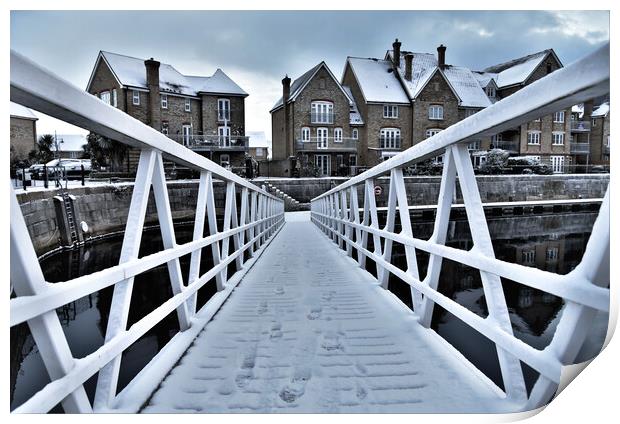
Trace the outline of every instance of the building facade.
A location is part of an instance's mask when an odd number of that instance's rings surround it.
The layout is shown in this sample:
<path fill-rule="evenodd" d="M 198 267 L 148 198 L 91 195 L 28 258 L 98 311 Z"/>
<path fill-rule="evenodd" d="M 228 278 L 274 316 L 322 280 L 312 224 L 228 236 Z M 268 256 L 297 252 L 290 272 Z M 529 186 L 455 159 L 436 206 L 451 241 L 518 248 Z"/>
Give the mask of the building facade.
<path fill-rule="evenodd" d="M 349 175 L 355 172 L 358 161 L 357 153 L 360 130 L 364 125 L 350 90 L 339 83 L 325 63 L 321 62 L 291 83 L 291 79 L 287 76 L 282 81 L 283 95 L 270 111 L 272 118 L 272 140 L 274 171 L 282 176 L 309 175 L 323 176 L 340 175 Z"/>
<path fill-rule="evenodd" d="M 249 147 L 248 138 L 245 134 L 245 98 L 249 95 L 242 89 L 219 68 L 212 76 L 188 76 L 182 74 L 170 65 L 161 63 L 153 59 L 145 60 L 118 54 L 100 51 L 86 89 L 90 93 L 97 96 L 103 101 L 126 112 L 133 117 L 154 128 L 186 147 L 224 166 L 243 168 Z M 131 150 L 127 162 L 128 170 L 134 172 L 140 152 Z"/>
<path fill-rule="evenodd" d="M 36 122 L 38 119 L 34 113 L 29 109 L 16 103 L 10 102 L 10 157 L 11 163 L 27 160 L 29 152 L 36 148 L 37 138 Z"/>

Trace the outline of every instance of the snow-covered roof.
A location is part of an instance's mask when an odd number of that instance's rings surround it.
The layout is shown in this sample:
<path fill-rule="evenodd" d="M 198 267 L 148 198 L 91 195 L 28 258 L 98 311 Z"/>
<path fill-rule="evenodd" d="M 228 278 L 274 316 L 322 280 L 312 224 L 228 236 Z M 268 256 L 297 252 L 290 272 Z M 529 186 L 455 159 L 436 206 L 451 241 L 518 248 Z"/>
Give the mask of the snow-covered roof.
<path fill-rule="evenodd" d="M 494 78 L 498 87 L 502 88 L 517 84 L 524 83 L 534 71 L 544 60 L 549 54 L 553 54 L 561 65 L 559 60 L 551 48 L 539 52 L 486 68 L 484 72 Z"/>
<path fill-rule="evenodd" d="M 578 114 L 579 118 L 582 118 L 584 113 L 584 103 L 572 106 L 571 111 Z"/>
<path fill-rule="evenodd" d="M 249 137 L 249 147 L 254 148 L 256 147 L 271 148 L 272 144 L 271 140 L 268 140 L 264 131 L 246 131 L 245 135 Z"/>
<path fill-rule="evenodd" d="M 79 151 L 83 150 L 83 146 L 88 143 L 85 135 L 77 134 L 60 134 L 56 136 L 58 141 L 58 149 L 61 151 Z"/>
<path fill-rule="evenodd" d="M 365 100 L 368 102 L 393 103 L 408 104 L 409 100 L 391 66 L 391 62 L 372 58 L 366 58 L 348 57 L 347 60 L 352 70 L 359 85 Z"/>
<path fill-rule="evenodd" d="M 160 89 L 164 92 L 195 96 L 201 93 L 208 93 L 247 96 L 248 94 L 242 89 L 219 68 L 212 76 L 187 76 L 182 74 L 169 64 L 160 63 L 159 71 Z M 109 52 L 101 51 L 97 63 L 99 63 L 99 58 L 103 58 L 121 85 L 147 89 L 146 74 L 146 68 L 143 59 L 128 56 Z"/>
<path fill-rule="evenodd" d="M 318 64 L 293 81 L 290 87 L 288 102 L 294 101 L 319 70 L 320 68 L 324 68 L 333 80 L 348 98 L 349 102 L 354 102 L 353 98 L 344 89 L 340 83 L 335 77 L 325 62 L 323 61 Z M 270 111 L 272 112 L 283 105 L 283 99 L 281 96 Z"/>
<path fill-rule="evenodd" d="M 595 109 L 593 111 L 591 115 L 593 117 L 604 117 L 608 115 L 610 109 L 610 105 L 609 102 L 604 102 L 606 103 L 603 103 Z"/>
<path fill-rule="evenodd" d="M 348 95 L 351 100 L 350 107 L 350 125 L 363 125 L 364 123 L 355 101 L 352 93 L 350 87 L 346 86 L 342 86 L 345 91 L 346 91 Z"/>
<path fill-rule="evenodd" d="M 32 120 L 38 120 L 35 114 L 29 109 L 19 104 L 10 101 L 10 116 L 20 118 Z"/>
<path fill-rule="evenodd" d="M 443 73 L 446 79 L 460 101 L 460 106 L 482 108 L 492 105 L 475 75 L 470 69 L 464 67 L 448 65 L 441 69 L 438 66 L 438 62 L 434 54 L 427 53 L 412 53 L 403 51 L 401 55 L 400 65 L 398 69 L 399 72 L 411 99 L 415 99 L 436 72 Z M 413 54 L 412 69 L 412 76 L 411 81 L 405 79 L 405 55 Z M 386 58 L 390 61 L 393 56 L 393 51 L 389 50 L 386 54 Z"/>

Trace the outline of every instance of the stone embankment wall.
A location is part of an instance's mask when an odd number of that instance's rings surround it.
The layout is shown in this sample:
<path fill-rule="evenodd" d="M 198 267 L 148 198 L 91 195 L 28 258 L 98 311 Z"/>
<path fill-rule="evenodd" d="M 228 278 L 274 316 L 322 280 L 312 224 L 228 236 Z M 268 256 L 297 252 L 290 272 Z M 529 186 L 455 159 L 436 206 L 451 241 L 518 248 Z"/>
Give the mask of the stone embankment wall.
<path fill-rule="evenodd" d="M 478 176 L 478 184 L 483 202 L 517 201 L 551 199 L 592 198 L 603 197 L 609 181 L 609 174 L 589 175 L 559 175 L 541 176 L 537 175 L 509 176 Z M 70 188 L 69 192 L 73 197 L 73 204 L 78 225 L 82 220 L 89 226 L 88 233 L 84 234 L 85 239 L 124 230 L 134 185 L 128 183 L 101 186 Z M 41 255 L 67 243 L 65 220 L 61 215 L 63 208 L 57 206 L 59 190 L 31 191 L 18 194 L 18 200 L 37 254 Z M 312 179 L 269 179 L 270 183 L 292 197 L 304 203 L 345 181 L 345 178 L 316 178 Z M 169 182 L 168 191 L 174 222 L 193 220 L 197 198 L 198 182 Z M 436 203 L 440 185 L 440 177 L 405 177 L 410 205 L 427 205 Z M 157 225 L 158 221 L 154 199 L 151 193 L 144 225 Z M 388 194 L 389 178 L 378 178 L 375 184 L 383 187 L 382 193 L 377 199 L 377 206 L 385 206 Z M 225 188 L 223 182 L 214 182 L 216 205 L 217 209 L 223 209 Z M 457 190 L 456 202 L 461 204 L 460 190 Z M 259 186 L 265 184 L 260 178 L 253 182 Z"/>

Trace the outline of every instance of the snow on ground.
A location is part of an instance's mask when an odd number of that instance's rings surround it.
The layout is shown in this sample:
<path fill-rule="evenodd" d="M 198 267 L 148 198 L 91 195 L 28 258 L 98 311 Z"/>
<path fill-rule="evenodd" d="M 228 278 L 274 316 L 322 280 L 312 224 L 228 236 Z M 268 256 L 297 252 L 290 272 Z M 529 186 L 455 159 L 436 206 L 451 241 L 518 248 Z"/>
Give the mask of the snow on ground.
<path fill-rule="evenodd" d="M 254 266 L 235 289 L 226 302 L 154 394 L 142 412 L 152 413 L 169 412 L 179 413 L 284 412 L 491 412 L 508 407 L 491 387 L 468 370 L 453 353 L 414 320 L 412 314 L 388 292 L 379 287 L 371 275 L 362 270 L 310 222 L 291 221 L 304 215 L 287 213 L 287 223 Z"/>
<path fill-rule="evenodd" d="M 310 221 L 310 211 L 300 211 L 296 212 L 286 212 L 285 215 L 285 221 L 288 222 L 301 222 Z"/>

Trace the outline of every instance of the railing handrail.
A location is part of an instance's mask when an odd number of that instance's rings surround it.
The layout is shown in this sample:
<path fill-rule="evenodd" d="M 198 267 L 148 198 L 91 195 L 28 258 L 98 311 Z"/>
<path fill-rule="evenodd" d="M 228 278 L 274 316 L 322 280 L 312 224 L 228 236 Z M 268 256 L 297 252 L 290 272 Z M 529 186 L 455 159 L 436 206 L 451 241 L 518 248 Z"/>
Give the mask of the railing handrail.
<path fill-rule="evenodd" d="M 104 411 L 130 399 L 136 411 L 158 384 L 141 372 L 129 383 L 133 388 L 140 384 L 148 388 L 137 393 L 124 391 L 116 393 L 123 351 L 176 309 L 180 331 L 169 343 L 189 344 L 187 335 L 206 323 L 284 223 L 284 201 L 181 145 L 165 135 L 43 69 L 11 50 L 11 100 L 141 150 L 123 238 L 119 264 L 99 272 L 53 284 L 46 282 L 15 193 L 11 194 L 11 282 L 16 296 L 10 300 L 11 327 L 27 320 L 51 382 L 15 410 L 15 412 L 47 412 L 60 402 L 67 412 Z M 104 344 L 82 359 L 74 358 L 54 309 L 109 286 L 114 287 Z M 162 155 L 171 160 L 200 171 L 192 242 L 177 244 Z M 167 263 L 172 297 L 127 328 L 134 276 Z M 150 193 L 154 196 L 164 250 L 142 258 L 138 257 Z M 170 369 L 183 352 L 173 348 L 160 350 L 155 357 L 157 373 Z M 213 183 L 215 179 L 225 182 L 225 202 L 223 214 L 223 230 L 219 230 Z M 196 312 L 197 290 L 214 279 L 219 295 L 213 297 Z M 98 372 L 94 406 L 86 396 L 83 383 Z M 202 249 L 210 247 L 214 267 L 204 273 L 200 272 Z M 191 258 L 187 281 L 181 273 L 180 256 L 190 254 Z M 227 267 L 234 261 L 238 270 L 229 281 Z M 251 258 L 245 263 L 246 251 Z"/>
<path fill-rule="evenodd" d="M 554 72 L 507 97 L 400 153 L 342 184 L 312 199 L 317 200 L 349 187 L 360 184 L 365 180 L 385 174 L 393 169 L 415 161 L 420 161 L 436 155 L 447 147 L 459 143 L 494 135 L 553 112 L 571 107 L 584 101 L 605 94 L 609 91 L 609 43 L 590 55 Z"/>
<path fill-rule="evenodd" d="M 366 270 L 366 259 L 374 261 L 378 283 L 387 290 L 390 273 L 410 286 L 414 317 L 424 328 L 430 328 L 434 305 L 438 305 L 492 342 L 496 348 L 506 400 L 513 403 L 518 410 L 528 410 L 542 406 L 551 399 L 559 385 L 563 366 L 573 363 L 594 318 L 593 310 L 609 311 L 610 192 L 608 187 L 581 261 L 572 271 L 565 275 L 513 263 L 496 258 L 470 154 L 465 143 L 470 140 L 553 112 L 607 93 L 609 89 L 609 44 L 591 55 L 562 70 L 547 76 L 503 100 L 336 187 L 311 201 L 311 220 L 351 258 L 355 249 L 359 266 Z M 565 308 L 550 343 L 545 349 L 538 349 L 514 336 L 501 277 L 564 298 Z M 403 170 L 410 162 L 444 153 L 444 159 L 433 232 L 427 240 L 414 237 Z M 439 281 L 444 258 L 479 270 L 488 315 L 485 319 L 439 291 Z M 469 250 L 446 246 L 451 212 L 457 185 L 460 189 L 473 244 Z M 390 171 L 385 223 L 378 220 L 375 179 Z M 528 395 L 521 363 L 525 363 L 539 373 L 539 377 Z M 405 252 L 406 267 L 392 264 L 392 250 L 394 242 L 402 245 Z M 419 275 L 416 249 L 426 252 L 429 258 L 424 279 Z M 362 187 L 363 209 L 358 196 L 358 186 Z M 371 236 L 374 249 L 370 251 L 368 243 Z M 400 223 L 400 230 L 396 230 L 397 215 Z"/>
<path fill-rule="evenodd" d="M 98 98 L 84 91 L 78 87 L 46 70 L 15 51 L 11 49 L 10 62 L 10 95 L 11 101 L 36 110 L 82 128 L 91 128 L 101 135 L 141 149 L 150 148 L 160 151 L 167 157 L 192 169 L 208 171 L 222 178 L 275 199 L 272 195 L 244 179 L 232 173 L 219 165 L 181 145 L 155 129 L 143 124 L 123 111 L 103 102 Z"/>

